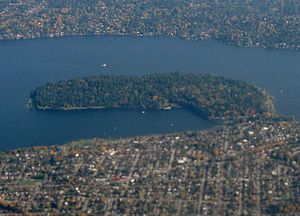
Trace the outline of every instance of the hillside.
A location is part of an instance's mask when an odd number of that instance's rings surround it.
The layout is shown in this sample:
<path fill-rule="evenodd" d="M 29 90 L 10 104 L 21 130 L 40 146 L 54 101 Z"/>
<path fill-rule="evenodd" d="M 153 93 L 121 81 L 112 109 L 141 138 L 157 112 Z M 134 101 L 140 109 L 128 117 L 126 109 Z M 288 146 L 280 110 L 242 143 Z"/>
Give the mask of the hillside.
<path fill-rule="evenodd" d="M 57 37 L 79 35 L 108 35 L 159 36 L 178 37 L 186 39 L 212 39 L 224 41 L 240 46 L 299 49 L 300 27 L 300 4 L 298 0 L 253 0 L 249 1 L 243 0 L 218 1 L 204 0 L 199 1 L 191 0 L 153 0 L 149 1 L 131 0 L 45 0 L 17 1 L 3 0 L 0 3 L 0 39 L 19 39 L 49 37 Z"/>

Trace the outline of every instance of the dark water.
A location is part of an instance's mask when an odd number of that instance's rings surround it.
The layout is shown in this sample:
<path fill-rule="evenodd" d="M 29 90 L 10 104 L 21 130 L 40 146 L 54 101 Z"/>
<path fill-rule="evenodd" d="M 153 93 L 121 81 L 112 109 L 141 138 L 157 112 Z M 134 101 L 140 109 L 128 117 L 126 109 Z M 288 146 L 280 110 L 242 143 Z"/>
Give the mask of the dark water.
<path fill-rule="evenodd" d="M 186 41 L 178 39 L 155 37 L 136 38 L 132 37 L 69 37 L 69 38 L 16 41 L 0 41 L 0 97 L 1 101 L 0 110 L 0 149 L 7 149 L 37 145 L 61 144 L 75 139 L 97 137 L 116 137 L 158 133 L 162 133 L 211 127 L 213 124 L 188 111 L 182 110 L 158 111 L 147 111 L 143 115 L 141 111 L 125 110 L 108 110 L 61 112 L 39 112 L 26 110 L 25 104 L 30 91 L 37 86 L 46 82 L 91 74 L 121 74 L 136 75 L 153 72 L 165 72 L 180 71 L 209 73 L 252 82 L 267 89 L 276 99 L 277 109 L 279 113 L 300 117 L 300 52 L 265 49 L 252 49 L 229 46 L 222 43 L 209 41 Z M 100 66 L 107 63 L 107 67 Z"/>

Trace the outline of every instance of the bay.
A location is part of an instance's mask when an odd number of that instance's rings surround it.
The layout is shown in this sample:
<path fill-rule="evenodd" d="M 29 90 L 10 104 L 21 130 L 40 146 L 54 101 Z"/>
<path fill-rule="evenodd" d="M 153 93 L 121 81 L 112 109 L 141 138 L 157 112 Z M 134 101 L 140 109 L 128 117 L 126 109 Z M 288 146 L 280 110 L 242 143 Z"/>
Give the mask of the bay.
<path fill-rule="evenodd" d="M 209 73 L 250 82 L 267 89 L 275 98 L 276 106 L 278 113 L 293 116 L 300 119 L 300 70 L 300 51 L 235 47 L 214 41 L 187 41 L 175 38 L 155 37 L 113 37 L 72 37 L 16 41 L 0 41 L 0 139 L 0 149 L 10 149 L 40 145 L 62 144 L 76 139 L 97 137 L 114 138 L 148 134 L 167 133 L 178 131 L 202 129 L 212 127 L 214 124 L 186 110 L 146 111 L 144 115 L 140 110 L 100 110 L 61 112 L 40 112 L 28 110 L 25 105 L 31 90 L 49 81 L 65 79 L 93 74 L 115 74 L 138 75 L 155 72 L 170 72 L 177 71 L 201 73 Z"/>

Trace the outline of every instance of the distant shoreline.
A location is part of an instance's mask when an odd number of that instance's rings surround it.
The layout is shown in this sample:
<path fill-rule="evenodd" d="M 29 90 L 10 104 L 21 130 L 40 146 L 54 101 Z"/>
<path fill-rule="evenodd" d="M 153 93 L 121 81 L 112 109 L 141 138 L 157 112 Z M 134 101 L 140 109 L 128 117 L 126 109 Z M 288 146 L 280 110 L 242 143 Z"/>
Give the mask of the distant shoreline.
<path fill-rule="evenodd" d="M 144 37 L 142 38 L 152 37 L 156 38 L 157 37 L 161 37 L 171 39 L 177 39 L 187 41 L 213 41 L 225 44 L 229 46 L 239 47 L 244 48 L 251 48 L 266 49 L 285 50 L 298 51 L 300 50 L 300 46 L 296 45 L 288 47 L 286 47 L 266 46 L 261 44 L 257 45 L 250 45 L 238 43 L 233 42 L 215 38 L 200 38 L 202 37 L 196 38 L 184 37 L 179 35 L 173 36 L 165 34 L 161 35 L 157 35 L 145 34 L 141 35 L 133 34 L 69 34 L 71 35 L 65 34 L 67 35 L 60 36 L 62 35 L 33 37 L 15 38 L 1 38 L 0 36 L 0 42 L 4 42 L 7 41 L 11 42 L 22 41 L 36 40 L 51 39 L 58 39 L 74 37 L 84 37 L 88 38 L 99 37 L 126 37 L 139 38 Z"/>

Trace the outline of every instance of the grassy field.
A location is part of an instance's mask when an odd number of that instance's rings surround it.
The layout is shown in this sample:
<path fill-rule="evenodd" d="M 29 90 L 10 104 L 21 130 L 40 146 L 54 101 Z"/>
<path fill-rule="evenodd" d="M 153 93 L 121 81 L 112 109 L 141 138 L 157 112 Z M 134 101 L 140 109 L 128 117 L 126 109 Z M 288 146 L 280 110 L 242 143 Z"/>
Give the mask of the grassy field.
<path fill-rule="evenodd" d="M 22 179 L 18 181 L 18 185 L 21 186 L 26 186 L 24 187 L 28 186 L 26 187 L 30 186 L 34 186 L 42 182 L 44 180 L 40 179 Z"/>

